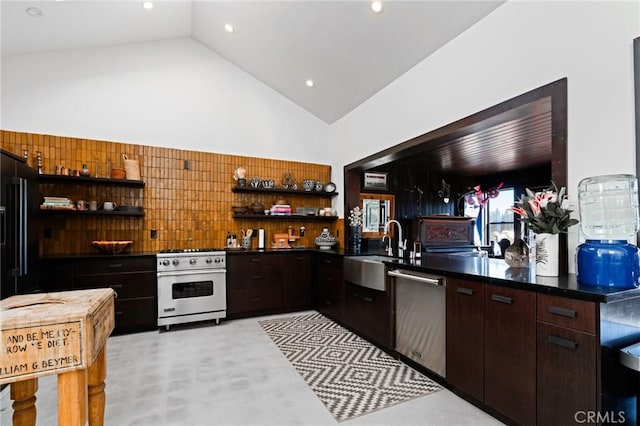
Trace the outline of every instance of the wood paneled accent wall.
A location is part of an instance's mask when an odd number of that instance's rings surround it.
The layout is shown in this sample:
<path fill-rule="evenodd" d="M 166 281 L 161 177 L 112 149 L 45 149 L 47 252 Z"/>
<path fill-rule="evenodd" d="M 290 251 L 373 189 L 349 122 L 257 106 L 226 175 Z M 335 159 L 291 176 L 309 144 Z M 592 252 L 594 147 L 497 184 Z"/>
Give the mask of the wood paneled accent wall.
<path fill-rule="evenodd" d="M 114 201 L 121 205 L 142 205 L 145 211 L 145 217 L 40 214 L 37 227 L 40 237 L 40 255 L 93 253 L 92 240 L 134 240 L 132 252 L 154 252 L 165 249 L 224 247 L 227 231 L 240 236 L 240 229 L 265 228 L 268 242 L 275 233 L 287 232 L 290 225 L 297 236 L 302 225 L 306 228 L 305 235 L 296 244 L 314 247 L 314 238 L 326 227 L 341 240 L 344 226 L 342 219 L 332 222 L 307 221 L 294 218 L 282 221 L 233 219 L 231 205 L 235 202 L 250 204 L 256 200 L 269 208 L 279 196 L 274 194 L 233 193 L 233 171 L 240 166 L 247 168 L 247 178 L 274 179 L 279 186 L 284 172 L 291 172 L 301 188 L 303 179 L 319 180 L 325 183 L 331 181 L 331 167 L 326 165 L 222 154 L 48 135 L 1 131 L 1 147 L 20 156 L 26 149 L 29 154 L 29 166 L 36 168 L 36 151 L 42 152 L 44 174 L 54 174 L 56 165 L 79 170 L 84 163 L 89 167 L 91 176 L 107 177 L 109 160 L 112 167 L 123 167 L 122 154 L 139 161 L 144 188 L 104 186 L 40 184 L 41 196 L 65 196 L 75 200 Z M 286 194 L 284 198 L 291 204 L 295 212 L 295 207 L 331 207 L 331 198 Z M 151 230 L 157 230 L 157 238 L 151 239 Z M 184 169 L 185 160 L 190 161 L 190 169 Z M 252 246 L 257 247 L 257 237 Z"/>

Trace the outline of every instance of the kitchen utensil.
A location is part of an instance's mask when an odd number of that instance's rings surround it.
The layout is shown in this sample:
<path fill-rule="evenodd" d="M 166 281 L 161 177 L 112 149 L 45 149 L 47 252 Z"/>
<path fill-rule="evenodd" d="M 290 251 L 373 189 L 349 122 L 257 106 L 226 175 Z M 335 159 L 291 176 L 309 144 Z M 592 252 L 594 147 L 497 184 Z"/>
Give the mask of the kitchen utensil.
<path fill-rule="evenodd" d="M 101 252 L 107 254 L 118 254 L 122 253 L 130 248 L 134 241 L 92 241 L 92 245 L 97 248 Z"/>
<path fill-rule="evenodd" d="M 246 235 L 242 237 L 242 247 L 245 249 L 249 249 L 251 246 L 251 237 Z"/>
<path fill-rule="evenodd" d="M 247 237 L 252 237 L 253 233 L 253 229 L 247 229 L 246 234 Z"/>
<path fill-rule="evenodd" d="M 103 204 L 103 210 L 108 211 L 112 211 L 116 209 L 118 205 L 117 204 L 117 203 L 109 201 L 105 201 Z"/>

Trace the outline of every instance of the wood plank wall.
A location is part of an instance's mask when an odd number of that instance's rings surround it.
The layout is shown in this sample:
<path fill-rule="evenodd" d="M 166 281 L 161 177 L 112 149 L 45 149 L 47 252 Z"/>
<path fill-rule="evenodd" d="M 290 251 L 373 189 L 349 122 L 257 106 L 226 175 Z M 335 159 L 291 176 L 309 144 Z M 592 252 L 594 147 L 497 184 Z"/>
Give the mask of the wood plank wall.
<path fill-rule="evenodd" d="M 314 247 L 314 239 L 326 226 L 340 241 L 344 231 L 343 219 L 332 222 L 318 222 L 295 219 L 284 221 L 233 219 L 231 205 L 236 202 L 250 204 L 256 200 L 268 207 L 275 202 L 278 194 L 233 193 L 233 171 L 240 166 L 247 168 L 247 178 L 274 179 L 279 186 L 284 172 L 291 172 L 301 188 L 303 179 L 319 180 L 325 183 L 331 181 L 331 167 L 326 165 L 156 147 L 126 143 L 94 140 L 38 134 L 1 131 L 1 148 L 21 156 L 27 149 L 30 166 L 36 168 L 35 152 L 41 151 L 43 161 L 43 174 L 54 174 L 56 165 L 79 170 L 84 163 L 89 167 L 91 176 L 107 177 L 108 162 L 114 167 L 123 168 L 122 154 L 139 161 L 144 188 L 66 184 L 40 184 L 41 196 L 65 196 L 75 200 L 114 201 L 121 205 L 142 205 L 145 211 L 145 217 L 118 217 L 53 214 L 41 214 L 38 220 L 41 255 L 94 253 L 91 240 L 134 240 L 132 252 L 155 252 L 165 249 L 224 247 L 227 231 L 239 236 L 241 228 L 265 228 L 268 241 L 276 233 L 286 232 L 290 225 L 297 236 L 301 226 L 307 227 L 305 235 L 297 244 Z M 295 212 L 295 207 L 331 207 L 331 197 L 288 195 L 283 196 L 291 205 Z M 184 170 L 184 160 L 190 160 L 190 170 Z M 157 238 L 151 239 L 151 230 L 157 230 Z"/>

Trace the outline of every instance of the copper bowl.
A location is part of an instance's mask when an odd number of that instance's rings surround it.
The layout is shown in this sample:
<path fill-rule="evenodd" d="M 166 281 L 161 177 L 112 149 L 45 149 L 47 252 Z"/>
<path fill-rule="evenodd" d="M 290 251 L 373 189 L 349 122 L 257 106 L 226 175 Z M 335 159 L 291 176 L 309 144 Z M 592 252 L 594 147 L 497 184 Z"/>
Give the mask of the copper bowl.
<path fill-rule="evenodd" d="M 121 168 L 112 168 L 110 172 L 110 175 L 111 179 L 125 179 L 126 177 L 126 170 Z"/>
<path fill-rule="evenodd" d="M 105 254 L 119 254 L 124 252 L 130 248 L 134 241 L 92 241 L 92 245 L 98 249 L 101 252 Z"/>

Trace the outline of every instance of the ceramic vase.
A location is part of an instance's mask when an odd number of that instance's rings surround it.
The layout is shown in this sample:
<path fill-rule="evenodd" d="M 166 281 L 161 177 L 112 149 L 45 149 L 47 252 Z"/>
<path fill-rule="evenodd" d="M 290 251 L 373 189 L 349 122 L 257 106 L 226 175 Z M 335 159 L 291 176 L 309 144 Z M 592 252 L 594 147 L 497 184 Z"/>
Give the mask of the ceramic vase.
<path fill-rule="evenodd" d="M 536 275 L 543 276 L 559 276 L 559 234 L 539 233 L 534 236 L 535 243 Z"/>
<path fill-rule="evenodd" d="M 359 253 L 361 248 L 361 226 L 355 226 L 349 225 L 349 250 L 354 253 Z"/>

